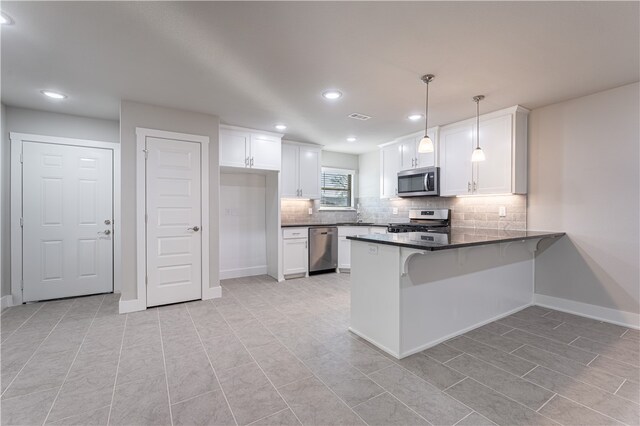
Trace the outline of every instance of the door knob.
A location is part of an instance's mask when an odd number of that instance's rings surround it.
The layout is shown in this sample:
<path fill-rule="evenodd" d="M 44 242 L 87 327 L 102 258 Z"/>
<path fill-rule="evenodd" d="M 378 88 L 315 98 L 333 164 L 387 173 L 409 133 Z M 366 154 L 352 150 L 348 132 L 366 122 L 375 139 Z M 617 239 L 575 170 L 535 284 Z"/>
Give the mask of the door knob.
<path fill-rule="evenodd" d="M 109 235 L 111 234 L 111 230 L 108 229 L 102 232 L 104 235 Z"/>
<path fill-rule="evenodd" d="M 107 219 L 104 221 L 105 226 L 106 225 L 110 225 L 111 224 L 111 220 Z"/>
<path fill-rule="evenodd" d="M 192 227 L 186 229 L 191 230 L 195 232 L 197 232 L 201 229 L 197 226 Z"/>

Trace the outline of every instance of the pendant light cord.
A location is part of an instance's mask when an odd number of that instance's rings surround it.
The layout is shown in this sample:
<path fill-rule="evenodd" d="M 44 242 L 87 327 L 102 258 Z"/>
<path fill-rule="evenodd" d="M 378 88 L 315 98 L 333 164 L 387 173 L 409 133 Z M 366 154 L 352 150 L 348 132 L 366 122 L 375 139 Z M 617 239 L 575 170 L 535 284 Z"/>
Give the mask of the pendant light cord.
<path fill-rule="evenodd" d="M 428 128 L 428 109 L 429 101 L 428 103 L 429 97 L 429 81 L 427 81 L 426 84 L 426 93 L 425 112 L 425 137 L 427 136 Z"/>
<path fill-rule="evenodd" d="M 477 107 L 477 112 L 476 116 L 477 120 L 476 136 L 477 142 L 477 148 L 479 148 L 479 104 L 480 100 L 479 97 L 476 101 Z"/>

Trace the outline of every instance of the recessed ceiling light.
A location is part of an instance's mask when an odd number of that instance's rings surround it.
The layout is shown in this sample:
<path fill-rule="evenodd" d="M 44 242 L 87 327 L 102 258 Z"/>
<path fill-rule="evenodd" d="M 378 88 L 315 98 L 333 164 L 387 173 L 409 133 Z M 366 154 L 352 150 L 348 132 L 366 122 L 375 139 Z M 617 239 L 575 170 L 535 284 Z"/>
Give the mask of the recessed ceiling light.
<path fill-rule="evenodd" d="M 340 98 L 341 96 L 342 98 L 342 94 L 340 91 L 336 90 L 328 90 L 324 92 L 323 91 L 322 96 L 326 99 L 331 100 L 335 100 Z"/>
<path fill-rule="evenodd" d="M 67 98 L 67 96 L 58 92 L 47 90 L 42 90 L 41 93 L 46 96 L 50 98 L 58 100 Z"/>
<path fill-rule="evenodd" d="M 283 124 L 277 124 L 276 123 L 275 128 L 278 130 L 282 131 L 287 129 L 287 126 Z"/>
<path fill-rule="evenodd" d="M 9 16 L 3 12 L 0 12 L 0 25 L 10 25 L 14 23 L 13 19 Z"/>
<path fill-rule="evenodd" d="M 413 114 L 408 116 L 408 119 L 412 121 L 417 121 L 425 117 L 421 114 Z"/>
<path fill-rule="evenodd" d="M 349 137 L 345 140 L 347 140 L 347 142 L 354 142 L 358 139 L 355 137 Z"/>

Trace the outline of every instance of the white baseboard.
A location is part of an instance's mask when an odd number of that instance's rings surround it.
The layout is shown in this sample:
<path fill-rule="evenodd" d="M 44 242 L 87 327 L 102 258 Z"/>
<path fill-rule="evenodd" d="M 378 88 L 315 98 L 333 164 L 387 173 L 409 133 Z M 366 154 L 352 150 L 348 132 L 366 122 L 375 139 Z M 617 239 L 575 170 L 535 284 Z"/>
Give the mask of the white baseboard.
<path fill-rule="evenodd" d="M 635 329 L 640 329 L 640 314 L 613 309 L 571 300 L 539 294 L 534 294 L 534 303 L 540 306 L 582 316 L 623 326 Z"/>
<path fill-rule="evenodd" d="M 141 300 L 137 299 L 131 300 L 119 300 L 119 313 L 122 314 L 146 310 L 146 306 Z"/>
<path fill-rule="evenodd" d="M 202 300 L 207 300 L 211 299 L 220 298 L 222 297 L 221 286 L 218 285 L 218 286 L 206 288 L 203 291 Z"/>
<path fill-rule="evenodd" d="M 252 276 L 261 275 L 267 275 L 267 265 L 260 265 L 262 266 L 257 266 L 245 268 L 231 269 L 224 270 L 220 270 L 219 279 L 228 279 L 235 278 Z"/>
<path fill-rule="evenodd" d="M 7 296 L 3 296 L 0 300 L 0 310 L 3 310 L 12 306 L 13 306 L 13 300 L 12 295 L 5 295 Z"/>
<path fill-rule="evenodd" d="M 378 343 L 373 339 L 372 339 L 355 329 L 349 326 L 348 330 L 354 334 L 369 342 L 383 351 L 389 354 L 395 358 L 398 359 L 402 358 L 394 351 L 388 348 L 383 345 Z"/>

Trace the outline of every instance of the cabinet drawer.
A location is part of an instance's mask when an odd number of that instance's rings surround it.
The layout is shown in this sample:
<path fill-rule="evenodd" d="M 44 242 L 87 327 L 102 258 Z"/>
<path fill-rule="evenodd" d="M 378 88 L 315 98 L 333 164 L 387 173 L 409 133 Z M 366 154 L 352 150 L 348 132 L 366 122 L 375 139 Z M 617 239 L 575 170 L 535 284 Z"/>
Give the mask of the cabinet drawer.
<path fill-rule="evenodd" d="M 284 228 L 283 231 L 283 239 L 302 238 L 308 238 L 308 228 Z"/>
<path fill-rule="evenodd" d="M 370 229 L 370 233 L 373 234 L 387 234 L 387 228 L 385 227 L 371 227 Z"/>

